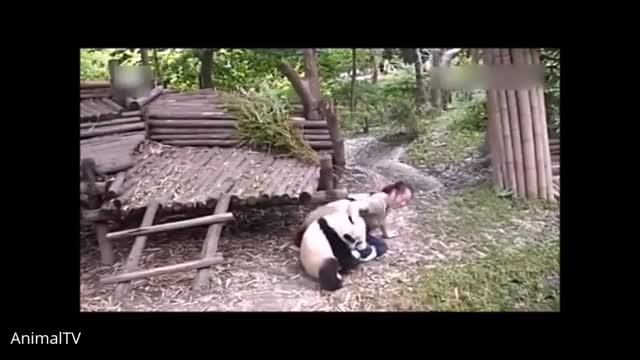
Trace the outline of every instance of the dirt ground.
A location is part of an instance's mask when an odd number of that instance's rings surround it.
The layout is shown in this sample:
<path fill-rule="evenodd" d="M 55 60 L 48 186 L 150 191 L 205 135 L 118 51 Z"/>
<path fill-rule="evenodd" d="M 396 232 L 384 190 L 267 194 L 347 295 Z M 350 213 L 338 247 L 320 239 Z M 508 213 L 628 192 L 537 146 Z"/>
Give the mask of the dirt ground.
<path fill-rule="evenodd" d="M 429 227 L 429 219 L 447 215 L 443 208 L 451 187 L 446 178 L 438 178 L 400 162 L 403 151 L 402 146 L 385 144 L 369 137 L 352 139 L 347 142 L 347 153 L 350 171 L 345 185 L 351 191 L 372 191 L 389 182 L 407 178 L 417 187 L 416 199 L 407 207 L 391 213 L 391 221 L 401 235 L 388 241 L 389 251 L 381 258 L 364 264 L 352 274 L 345 277 L 345 287 L 333 293 L 320 291 L 316 282 L 305 276 L 298 262 L 296 249 L 291 247 L 290 236 L 309 209 L 290 207 L 254 211 L 237 215 L 240 219 L 238 226 L 224 228 L 219 247 L 228 263 L 210 269 L 212 281 L 206 289 L 197 293 L 190 288 L 196 271 L 161 276 L 133 282 L 129 297 L 121 302 L 114 302 L 112 296 L 115 285 L 101 287 L 98 283 L 99 277 L 120 271 L 131 245 L 132 239 L 115 244 L 117 264 L 113 267 L 100 266 L 95 240 L 90 233 L 85 234 L 81 259 L 81 311 L 409 311 L 414 309 L 408 293 L 412 291 L 418 273 L 443 262 L 466 256 L 483 256 L 482 251 Z M 161 266 L 199 257 L 206 229 L 200 229 L 149 237 L 140 266 L 144 268 Z M 480 168 L 470 166 L 454 178 L 467 184 L 482 180 L 486 176 Z"/>

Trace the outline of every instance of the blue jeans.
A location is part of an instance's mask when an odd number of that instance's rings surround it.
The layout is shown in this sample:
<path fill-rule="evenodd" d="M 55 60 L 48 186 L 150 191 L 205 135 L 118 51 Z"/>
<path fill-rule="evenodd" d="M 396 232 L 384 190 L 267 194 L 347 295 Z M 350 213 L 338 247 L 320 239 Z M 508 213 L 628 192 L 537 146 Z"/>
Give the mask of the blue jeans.
<path fill-rule="evenodd" d="M 366 250 L 360 251 L 361 258 L 364 261 L 369 261 L 379 257 L 388 251 L 388 247 L 385 241 L 372 235 L 368 234 L 367 239 L 369 246 Z M 375 256 L 371 259 L 365 260 L 371 255 L 372 251 L 376 252 Z"/>

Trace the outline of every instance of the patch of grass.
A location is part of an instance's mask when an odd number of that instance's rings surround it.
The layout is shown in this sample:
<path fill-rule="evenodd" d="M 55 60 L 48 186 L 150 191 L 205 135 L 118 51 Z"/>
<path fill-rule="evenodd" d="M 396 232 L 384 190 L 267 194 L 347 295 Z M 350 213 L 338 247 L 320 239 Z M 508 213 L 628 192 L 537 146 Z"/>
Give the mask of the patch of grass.
<path fill-rule="evenodd" d="M 485 182 L 460 193 L 452 199 L 449 205 L 449 211 L 456 217 L 458 228 L 465 232 L 472 233 L 476 232 L 489 225 L 495 226 L 510 219 L 518 212 L 522 212 L 531 209 L 536 209 L 535 204 L 526 202 L 519 199 L 508 197 L 502 197 L 497 194 L 490 183 Z"/>
<path fill-rule="evenodd" d="M 542 227 L 548 222 L 550 214 L 558 211 L 558 205 L 539 201 L 528 201 L 508 196 L 500 196 L 489 182 L 484 182 L 458 193 L 448 201 L 446 209 L 441 212 L 442 215 L 430 222 L 429 226 L 436 229 L 447 236 L 459 241 L 481 245 L 484 247 L 507 243 L 513 243 L 522 240 L 540 239 L 550 234 L 543 233 Z"/>
<path fill-rule="evenodd" d="M 459 262 L 452 262 L 423 272 L 414 292 L 414 298 L 418 308 L 433 311 L 555 311 L 559 309 L 559 287 L 552 284 L 559 280 L 559 228 L 548 222 L 551 214 L 556 214 L 559 205 L 498 196 L 490 183 L 483 183 L 455 194 L 429 223 L 431 233 L 442 234 L 441 240 L 445 242 L 463 242 L 476 256 L 479 249 L 484 253 L 483 257 L 471 260 L 467 257 Z"/>
<path fill-rule="evenodd" d="M 471 155 L 481 144 L 484 139 L 484 132 L 474 126 L 466 126 L 468 117 L 478 116 L 476 112 L 470 112 L 467 106 L 461 106 L 455 109 L 442 113 L 431 119 L 424 119 L 419 122 L 420 133 L 418 138 L 409 145 L 407 149 L 408 160 L 415 165 L 432 165 L 445 163 L 453 165 L 458 164 Z"/>
<path fill-rule="evenodd" d="M 495 251 L 487 257 L 466 265 L 460 266 L 451 265 L 432 269 L 425 274 L 417 288 L 418 307 L 424 310 L 439 311 L 559 311 L 559 241 L 555 239 L 527 245 L 519 249 Z"/>

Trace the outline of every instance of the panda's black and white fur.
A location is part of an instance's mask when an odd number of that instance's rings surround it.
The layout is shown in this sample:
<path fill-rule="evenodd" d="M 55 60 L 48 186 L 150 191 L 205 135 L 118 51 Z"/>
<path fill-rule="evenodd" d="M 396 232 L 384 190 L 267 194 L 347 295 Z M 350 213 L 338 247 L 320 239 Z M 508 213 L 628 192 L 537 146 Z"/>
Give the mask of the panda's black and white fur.
<path fill-rule="evenodd" d="M 368 248 L 366 241 L 366 223 L 360 215 L 358 206 L 350 206 L 344 211 L 340 211 L 325 215 L 312 222 L 304 232 L 300 246 L 300 259 L 305 272 L 319 281 L 321 289 L 332 291 L 342 288 L 342 276 L 357 267 L 360 261 L 356 256 L 359 252 Z"/>

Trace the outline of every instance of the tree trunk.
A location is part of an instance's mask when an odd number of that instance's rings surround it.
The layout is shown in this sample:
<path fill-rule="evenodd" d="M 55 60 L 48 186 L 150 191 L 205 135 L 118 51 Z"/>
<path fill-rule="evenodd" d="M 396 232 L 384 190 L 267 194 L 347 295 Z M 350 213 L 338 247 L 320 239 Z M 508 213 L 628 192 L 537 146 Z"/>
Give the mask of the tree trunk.
<path fill-rule="evenodd" d="M 141 48 L 140 51 L 141 55 L 141 59 L 142 65 L 147 66 L 148 66 L 150 62 L 149 60 L 148 49 L 146 48 Z"/>
<path fill-rule="evenodd" d="M 379 62 L 378 49 L 370 49 L 371 58 L 372 74 L 372 84 L 376 84 L 378 80 L 379 72 Z"/>
<path fill-rule="evenodd" d="M 317 106 L 308 86 L 305 86 L 305 82 L 300 77 L 298 73 L 285 61 L 281 60 L 277 65 L 278 70 L 285 75 L 291 84 L 294 90 L 302 102 L 304 115 L 305 119 L 310 119 L 317 110 L 315 109 Z"/>
<path fill-rule="evenodd" d="M 201 89 L 208 89 L 213 88 L 213 49 L 200 49 L 199 52 L 199 58 L 201 63 L 199 76 L 200 80 L 200 85 L 199 83 Z"/>
<path fill-rule="evenodd" d="M 310 48 L 305 48 L 303 51 L 305 77 L 307 88 L 312 98 L 312 103 L 311 110 L 307 117 L 310 120 L 318 120 L 319 118 L 317 107 L 318 102 L 321 96 L 320 85 L 316 53 L 314 49 Z"/>
<path fill-rule="evenodd" d="M 315 50 L 311 48 L 303 49 L 304 64 L 305 78 L 308 84 L 309 90 L 315 101 L 318 101 L 321 95 L 320 89 L 319 74 L 317 62 L 317 58 Z"/>
<path fill-rule="evenodd" d="M 430 94 L 430 103 L 432 107 L 439 109 L 441 108 L 442 98 L 441 91 L 439 88 L 435 88 L 431 85 Z M 431 69 L 435 69 L 435 68 L 440 66 L 441 61 L 442 57 L 442 49 L 431 49 Z"/>
<path fill-rule="evenodd" d="M 352 64 L 351 85 L 351 111 L 352 121 L 355 111 L 356 104 L 355 95 L 356 73 L 357 69 L 356 56 L 356 48 L 352 48 Z"/>
<path fill-rule="evenodd" d="M 161 84 L 162 82 L 162 78 L 160 64 L 158 53 L 156 48 L 153 48 L 152 52 L 153 56 L 154 67 L 156 78 L 156 85 Z"/>
<path fill-rule="evenodd" d="M 427 95 L 422 71 L 423 67 L 422 59 L 419 48 L 414 49 L 415 57 L 415 62 L 414 62 L 416 77 L 416 104 L 418 109 L 424 108 L 427 104 Z"/>
<path fill-rule="evenodd" d="M 553 174 L 544 109 L 543 89 L 539 86 L 532 89 L 526 86 L 515 89 L 489 89 L 488 93 L 489 133 L 489 139 L 496 185 L 510 189 L 520 198 L 539 199 L 555 201 L 553 194 Z M 494 64 L 522 66 L 534 64 L 538 61 L 536 53 L 528 49 L 485 49 L 485 59 L 487 64 L 491 64 L 490 52 L 495 54 Z"/>
<path fill-rule="evenodd" d="M 441 64 L 442 68 L 449 67 L 452 61 L 462 50 L 461 48 L 453 48 L 455 49 L 450 49 L 445 52 L 442 58 Z M 451 91 L 444 89 L 446 90 L 442 90 L 442 109 L 447 111 L 447 107 L 451 99 Z"/>

